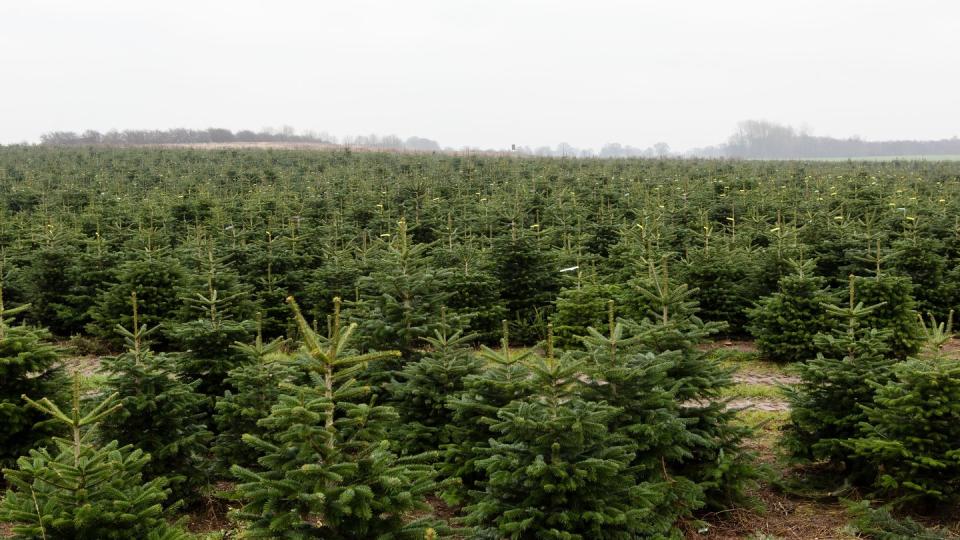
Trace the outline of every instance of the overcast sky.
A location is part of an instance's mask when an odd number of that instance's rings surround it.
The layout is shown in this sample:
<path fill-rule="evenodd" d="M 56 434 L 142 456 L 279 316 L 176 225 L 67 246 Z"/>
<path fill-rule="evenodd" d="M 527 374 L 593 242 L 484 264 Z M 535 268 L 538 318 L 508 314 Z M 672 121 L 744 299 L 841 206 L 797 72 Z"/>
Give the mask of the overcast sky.
<path fill-rule="evenodd" d="M 0 5 L 0 143 L 37 140 L 42 133 L 55 130 L 224 127 L 236 129 L 286 125 L 340 135 L 373 133 L 428 136 L 445 146 L 506 147 L 512 143 L 534 147 L 567 142 L 577 147 L 598 148 L 609 141 L 643 147 L 664 140 L 677 150 L 723 142 L 741 119 L 764 119 L 810 128 L 817 134 L 872 139 L 949 137 L 960 134 L 960 4 L 954 0 L 706 0 L 702 1 L 424 0 L 228 0 L 1 0 Z"/>

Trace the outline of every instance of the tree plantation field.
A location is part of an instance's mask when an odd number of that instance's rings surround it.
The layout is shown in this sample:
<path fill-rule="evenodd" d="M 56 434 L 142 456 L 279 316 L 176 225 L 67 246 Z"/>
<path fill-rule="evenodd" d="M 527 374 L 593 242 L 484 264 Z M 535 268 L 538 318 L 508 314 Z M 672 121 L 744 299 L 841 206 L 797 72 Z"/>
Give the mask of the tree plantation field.
<path fill-rule="evenodd" d="M 0 534 L 20 538 L 462 538 L 501 539 L 764 538 L 955 538 L 960 519 L 960 364 L 952 336 L 953 313 L 960 304 L 960 161 L 783 161 L 569 159 L 266 149 L 15 147 L 0 147 L 0 464 L 4 469 Z"/>

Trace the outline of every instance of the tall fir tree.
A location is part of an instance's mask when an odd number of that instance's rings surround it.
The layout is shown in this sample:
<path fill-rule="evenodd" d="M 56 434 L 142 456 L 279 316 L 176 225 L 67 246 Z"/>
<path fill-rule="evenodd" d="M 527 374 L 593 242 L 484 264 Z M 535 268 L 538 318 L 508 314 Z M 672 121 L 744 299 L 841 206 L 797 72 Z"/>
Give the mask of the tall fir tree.
<path fill-rule="evenodd" d="M 782 278 L 779 283 L 779 291 L 758 301 L 756 306 L 748 311 L 750 321 L 748 328 L 763 356 L 767 359 L 777 362 L 798 362 L 815 358 L 817 351 L 813 336 L 831 331 L 831 322 L 824 306 L 834 302 L 833 296 L 826 290 L 824 280 L 811 274 L 815 265 L 814 261 L 791 261 L 796 273 Z"/>
<path fill-rule="evenodd" d="M 862 435 L 848 444 L 853 452 L 871 466 L 874 487 L 884 496 L 892 497 L 897 504 L 955 509 L 960 501 L 960 365 L 943 351 L 943 347 L 952 337 L 952 311 L 946 321 L 938 324 L 933 316 L 925 332 L 927 339 L 924 350 L 917 357 L 896 365 L 888 381 L 875 383 L 876 393 L 872 404 L 862 406 L 866 417 L 860 426 Z"/>
<path fill-rule="evenodd" d="M 57 402 L 63 401 L 65 380 L 58 350 L 49 340 L 49 334 L 44 330 L 21 325 L 11 326 L 14 316 L 22 313 L 30 308 L 29 303 L 8 309 L 4 304 L 2 270 L 0 268 L 0 382 L 0 435 L 0 467 L 12 465 L 14 460 L 50 437 L 55 431 L 55 426 L 43 421 L 44 415 L 21 398 L 22 395 L 37 400 L 46 396 Z"/>
<path fill-rule="evenodd" d="M 288 355 L 283 352 L 284 340 L 276 339 L 269 342 L 264 341 L 262 329 L 258 329 L 254 344 L 234 344 L 235 351 L 246 360 L 239 366 L 231 370 L 226 377 L 227 391 L 216 400 L 214 420 L 217 434 L 213 450 L 220 471 L 225 472 L 234 464 L 249 467 L 256 466 L 256 456 L 242 440 L 244 433 L 263 437 L 267 432 L 257 424 L 260 419 L 267 417 L 282 392 L 280 385 L 294 381 L 294 370 L 289 364 Z"/>
<path fill-rule="evenodd" d="M 884 384 L 890 379 L 892 367 L 896 362 L 887 345 L 890 331 L 882 331 L 867 325 L 868 319 L 882 304 L 867 306 L 857 296 L 857 280 L 851 275 L 848 288 L 848 302 L 846 306 L 827 305 L 828 313 L 841 322 L 831 334 L 819 334 L 816 338 L 820 352 L 817 357 L 797 366 L 801 382 L 784 390 L 791 407 L 784 443 L 794 458 L 805 460 L 825 460 L 842 472 L 845 478 L 862 477 L 869 465 L 850 458 L 848 442 L 859 435 L 859 425 L 865 418 L 864 407 L 872 406 L 876 384 Z"/>
<path fill-rule="evenodd" d="M 480 373 L 485 363 L 475 356 L 470 344 L 477 336 L 453 330 L 445 320 L 445 310 L 442 310 L 441 328 L 435 330 L 435 337 L 425 338 L 429 351 L 419 361 L 406 364 L 403 369 L 397 372 L 389 387 L 390 400 L 400 417 L 400 423 L 395 431 L 401 454 L 416 454 L 437 450 L 455 442 L 457 426 L 453 419 L 453 412 L 447 405 L 448 397 L 463 392 L 466 377 Z"/>
<path fill-rule="evenodd" d="M 118 326 L 117 331 L 123 336 L 128 351 L 118 356 L 103 359 L 101 369 L 109 376 L 103 387 L 103 394 L 119 394 L 122 410 L 104 419 L 99 428 L 100 436 L 106 441 L 115 440 L 122 444 L 134 444 L 151 455 L 151 461 L 142 469 L 146 478 L 169 477 L 174 496 L 192 502 L 198 499 L 199 489 L 207 485 L 210 479 L 208 457 L 208 444 L 213 435 L 206 427 L 206 397 L 196 391 L 201 381 L 184 382 L 176 374 L 173 358 L 151 351 L 146 341 L 159 327 L 148 328 L 140 323 L 138 296 L 134 293 L 130 296 L 132 306 L 131 329 Z"/>
<path fill-rule="evenodd" d="M 51 539 L 55 538 L 121 540 L 140 537 L 149 540 L 186 540 L 190 536 L 168 523 L 169 512 L 162 507 L 170 492 L 166 487 L 167 481 L 163 476 L 144 482 L 141 472 L 151 458 L 141 450 L 119 445 L 115 440 L 100 446 L 96 441 L 95 425 L 121 409 L 116 394 L 108 396 L 86 412 L 81 413 L 79 378 L 74 380 L 72 408 L 65 411 L 48 398 L 36 400 L 23 396 L 30 406 L 60 424 L 68 436 L 54 438 L 55 448 L 34 450 L 17 461 L 18 469 L 3 469 L 10 488 L 0 503 L 0 522 L 13 523 L 14 539 Z"/>
<path fill-rule="evenodd" d="M 248 534 L 255 538 L 422 538 L 426 524 L 421 520 L 406 522 L 408 512 L 425 509 L 422 497 L 434 487 L 432 466 L 410 464 L 399 459 L 391 452 L 387 432 L 398 417 L 391 407 L 361 402 L 370 389 L 357 383 L 356 376 L 368 362 L 374 362 L 398 354 L 392 351 L 355 354 L 346 349 L 357 325 L 340 328 L 339 298 L 335 300 L 329 336 L 322 336 L 313 330 L 291 297 L 289 302 L 303 342 L 299 367 L 310 376 L 310 383 L 302 385 L 287 384 L 269 416 L 259 421 L 266 434 L 262 436 L 247 434 L 242 439 L 261 455 L 257 468 L 233 467 L 232 471 L 240 481 L 233 495 L 245 504 L 237 515 L 250 523 Z"/>
<path fill-rule="evenodd" d="M 483 458 L 493 433 L 490 426 L 497 420 L 498 411 L 511 402 L 529 395 L 534 387 L 525 364 L 534 356 L 531 350 L 514 353 L 509 346 L 509 324 L 504 320 L 500 351 L 482 345 L 479 355 L 487 368 L 480 373 L 465 377 L 463 392 L 448 396 L 447 405 L 453 412 L 452 443 L 444 448 L 441 473 L 444 478 L 451 480 L 444 489 L 444 498 L 451 503 L 460 504 L 470 501 L 472 494 L 484 479 L 485 474 L 477 462 Z"/>
<path fill-rule="evenodd" d="M 671 530 L 673 523 L 663 519 L 652 511 L 661 495 L 656 487 L 637 481 L 632 468 L 634 444 L 628 436 L 610 431 L 608 427 L 622 411 L 604 402 L 586 400 L 581 394 L 584 365 L 571 355 L 554 358 L 552 336 L 548 334 L 545 357 L 535 359 L 528 367 L 533 390 L 527 397 L 512 401 L 499 410 L 491 428 L 494 435 L 477 464 L 486 477 L 474 503 L 468 507 L 468 523 L 477 526 L 479 535 L 492 538 L 550 538 L 574 540 L 649 537 L 663 536 Z"/>

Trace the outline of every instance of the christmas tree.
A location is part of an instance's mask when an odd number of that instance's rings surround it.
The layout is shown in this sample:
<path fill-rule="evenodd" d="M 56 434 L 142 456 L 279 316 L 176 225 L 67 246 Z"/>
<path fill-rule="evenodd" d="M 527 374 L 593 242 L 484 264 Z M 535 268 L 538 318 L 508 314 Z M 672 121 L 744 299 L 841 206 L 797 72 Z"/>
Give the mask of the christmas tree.
<path fill-rule="evenodd" d="M 358 384 L 355 377 L 366 364 L 399 354 L 395 352 L 355 354 L 346 349 L 357 326 L 340 327 L 339 299 L 335 300 L 329 335 L 324 337 L 313 330 L 291 297 L 289 301 L 303 342 L 299 367 L 311 377 L 308 385 L 287 385 L 270 415 L 259 422 L 266 434 L 262 436 L 247 434 L 242 439 L 261 455 L 257 468 L 233 467 L 232 472 L 240 479 L 233 496 L 245 503 L 238 516 L 250 522 L 249 534 L 253 537 L 278 538 L 419 538 L 424 534 L 425 523 L 420 521 L 407 522 L 408 512 L 425 508 L 421 498 L 434 487 L 432 467 L 400 461 L 391 451 L 387 431 L 398 419 L 392 408 L 361 400 L 370 390 Z"/>
<path fill-rule="evenodd" d="M 896 365 L 891 380 L 875 384 L 876 390 L 872 405 L 862 405 L 867 417 L 860 425 L 862 436 L 849 444 L 857 457 L 865 459 L 874 474 L 874 486 L 884 495 L 895 497 L 897 503 L 937 505 L 946 508 L 955 508 L 960 501 L 960 367 L 956 360 L 943 352 L 943 347 L 952 336 L 952 312 L 946 322 L 938 324 L 931 315 L 931 325 L 925 328 L 928 343 L 918 357 Z"/>
<path fill-rule="evenodd" d="M 15 538 L 31 539 L 60 538 L 120 540 L 143 538 L 151 540 L 178 540 L 190 537 L 168 523 L 168 514 L 162 505 L 170 493 L 166 488 L 167 480 L 161 476 L 145 482 L 141 472 L 151 458 L 141 450 L 112 441 L 101 446 L 96 443 L 94 426 L 121 409 L 116 393 L 108 396 L 87 412 L 81 413 L 79 379 L 75 379 L 72 407 L 66 412 L 46 397 L 37 401 L 23 396 L 29 405 L 43 414 L 50 416 L 68 432 L 69 438 L 55 437 L 55 449 L 30 450 L 29 456 L 18 459 L 18 470 L 3 469 L 10 486 L 0 505 L 0 521 L 12 523 Z"/>
<path fill-rule="evenodd" d="M 876 383 L 884 384 L 889 380 L 891 369 L 896 361 L 889 351 L 887 344 L 889 333 L 867 326 L 867 320 L 882 304 L 866 306 L 857 297 L 856 281 L 850 276 L 848 306 L 827 305 L 828 313 L 842 322 L 831 334 L 819 334 L 816 339 L 821 352 L 816 357 L 799 366 L 800 384 L 784 389 L 791 406 L 790 422 L 787 427 L 784 443 L 795 458 L 806 460 L 829 460 L 833 466 L 841 466 L 849 477 L 863 474 L 863 464 L 849 458 L 848 440 L 858 436 L 860 423 L 866 418 L 863 408 L 873 405 Z"/>
<path fill-rule="evenodd" d="M 477 466 L 478 460 L 482 459 L 493 435 L 490 427 L 497 419 L 498 410 L 511 402 L 529 395 L 533 388 L 529 370 L 524 364 L 534 355 L 531 350 L 515 353 L 509 347 L 508 322 L 503 321 L 503 335 L 499 352 L 482 345 L 479 357 L 487 367 L 480 373 L 465 377 L 463 391 L 448 397 L 447 405 L 453 412 L 453 422 L 450 428 L 453 442 L 444 448 L 444 460 L 441 471 L 444 478 L 455 480 L 444 490 L 444 496 L 449 502 L 462 503 L 468 501 L 486 474 Z"/>
<path fill-rule="evenodd" d="M 236 353 L 245 359 L 243 364 L 229 372 L 225 382 L 229 389 L 216 402 L 214 418 L 217 434 L 213 450 L 221 470 L 227 470 L 234 464 L 250 467 L 256 465 L 256 455 L 250 452 L 249 446 L 241 440 L 244 434 L 264 435 L 266 431 L 258 426 L 258 421 L 268 416 L 281 393 L 280 384 L 293 381 L 294 371 L 288 364 L 289 357 L 282 350 L 285 341 L 277 339 L 265 343 L 260 329 L 253 344 L 235 344 Z"/>
<path fill-rule="evenodd" d="M 132 307 L 131 330 L 117 327 L 127 346 L 127 351 L 121 355 L 103 360 L 102 369 L 109 377 L 103 388 L 103 394 L 118 394 L 123 409 L 104 419 L 99 429 L 102 440 L 116 440 L 121 444 L 134 444 L 151 455 L 151 461 L 142 470 L 147 478 L 169 476 L 175 497 L 193 501 L 197 499 L 199 488 L 206 485 L 209 479 L 208 444 L 212 437 L 206 426 L 205 409 L 208 399 L 195 391 L 201 381 L 184 382 L 176 375 L 173 358 L 150 351 L 146 339 L 159 327 L 147 328 L 140 323 L 138 296 L 134 292 L 131 296 Z"/>
<path fill-rule="evenodd" d="M 548 336 L 546 355 L 531 362 L 529 369 L 533 391 L 525 398 L 514 400 L 499 410 L 491 428 L 494 436 L 476 466 L 485 473 L 482 492 L 477 493 L 475 502 L 468 507 L 468 521 L 489 537 L 591 539 L 613 539 L 663 535 L 671 527 L 651 511 L 660 495 L 654 486 L 637 482 L 632 467 L 634 445 L 629 437 L 612 432 L 607 428 L 621 411 L 603 402 L 585 400 L 581 395 L 584 365 L 568 354 L 559 359 L 552 354 L 552 336 Z"/>
<path fill-rule="evenodd" d="M 403 369 L 395 373 L 396 380 L 389 385 L 389 394 L 400 418 L 400 423 L 396 431 L 402 453 L 412 454 L 433 451 L 455 442 L 457 426 L 453 419 L 453 412 L 447 405 L 448 398 L 463 391 L 466 377 L 481 373 L 485 362 L 475 356 L 469 345 L 476 337 L 472 334 L 463 335 L 462 331 L 452 332 L 443 315 L 441 328 L 436 330 L 434 337 L 425 339 L 430 349 L 419 361 L 407 364 Z"/>
<path fill-rule="evenodd" d="M 49 336 L 44 330 L 23 325 L 10 326 L 13 316 L 30 309 L 29 303 L 10 309 L 4 306 L 2 279 L 0 278 L 0 382 L 0 426 L 0 467 L 12 465 L 14 460 L 54 433 L 54 426 L 42 422 L 43 414 L 20 399 L 22 395 L 35 399 L 48 395 L 55 401 L 60 401 L 64 396 L 65 381 L 57 347 L 48 342 Z"/>
<path fill-rule="evenodd" d="M 824 306 L 833 303 L 833 297 L 825 288 L 824 280 L 811 275 L 815 265 L 814 261 L 807 260 L 799 262 L 791 261 L 797 274 L 783 277 L 779 283 L 779 291 L 760 300 L 755 307 L 748 311 L 750 322 L 748 329 L 756 340 L 756 345 L 766 359 L 778 362 L 791 362 L 804 361 L 815 358 L 817 351 L 813 336 L 831 331 L 831 322 Z"/>
<path fill-rule="evenodd" d="M 221 269 L 223 262 L 215 259 L 211 252 L 205 262 L 203 292 L 195 293 L 194 297 L 186 299 L 193 312 L 193 321 L 171 324 L 167 332 L 172 342 L 184 352 L 177 358 L 177 369 L 184 380 L 201 380 L 197 391 L 209 397 L 211 411 L 215 398 L 222 396 L 228 388 L 227 374 L 245 360 L 244 356 L 232 346 L 237 342 L 247 342 L 252 336 L 256 324 L 252 321 L 235 321 L 232 316 L 244 293 L 242 289 L 224 293 L 216 284 L 224 282 Z"/>

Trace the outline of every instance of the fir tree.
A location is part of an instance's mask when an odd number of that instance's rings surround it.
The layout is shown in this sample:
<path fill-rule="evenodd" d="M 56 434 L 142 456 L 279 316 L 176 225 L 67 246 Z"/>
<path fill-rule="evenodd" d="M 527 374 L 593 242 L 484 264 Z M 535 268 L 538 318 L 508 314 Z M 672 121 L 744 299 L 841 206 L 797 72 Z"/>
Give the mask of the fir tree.
<path fill-rule="evenodd" d="M 928 339 L 925 349 L 919 357 L 899 364 L 893 368 L 893 377 L 884 384 L 877 383 L 873 404 L 862 406 L 867 418 L 861 424 L 861 437 L 849 442 L 854 453 L 868 463 L 875 475 L 874 486 L 885 495 L 895 497 L 898 503 L 929 503 L 953 509 L 960 501 L 960 388 L 960 364 L 943 354 L 942 347 L 952 336 L 952 314 L 946 323 L 937 324 L 933 316 L 926 332 Z"/>
<path fill-rule="evenodd" d="M 535 360 L 529 368 L 534 391 L 527 397 L 513 401 L 499 410 L 491 429 L 495 436 L 476 465 L 487 475 L 475 503 L 468 507 L 468 522 L 478 527 L 480 533 L 499 538 L 618 539 L 662 535 L 670 529 L 651 510 L 660 494 L 652 487 L 636 481 L 631 468 L 633 445 L 628 437 L 609 432 L 608 426 L 621 411 L 605 403 L 585 400 L 580 394 L 583 365 L 569 355 L 557 360 L 552 353 L 552 338 L 548 337 L 546 357 Z"/>
<path fill-rule="evenodd" d="M 501 297 L 505 303 L 510 320 L 517 323 L 516 337 L 520 343 L 532 343 L 542 339 L 549 310 L 561 288 L 559 270 L 550 254 L 540 247 L 536 239 L 514 230 L 512 236 L 498 238 L 494 243 L 492 252 L 494 263 L 494 274 L 500 281 Z"/>
<path fill-rule="evenodd" d="M 855 285 L 858 297 L 867 305 L 875 305 L 875 309 L 865 315 L 861 325 L 885 331 L 887 344 L 892 354 L 901 360 L 917 352 L 924 342 L 916 311 L 917 303 L 913 296 L 913 286 L 909 277 L 893 276 L 886 272 L 883 265 L 895 257 L 896 253 L 883 254 L 879 239 L 875 251 L 868 250 L 868 255 L 859 259 L 871 264 L 874 275 L 869 277 L 857 277 Z"/>
<path fill-rule="evenodd" d="M 484 478 L 484 474 L 476 463 L 482 458 L 492 436 L 491 426 L 497 419 L 498 410 L 513 401 L 527 396 L 534 387 L 525 364 L 533 355 L 530 350 L 515 354 L 510 350 L 508 324 L 503 320 L 503 335 L 499 352 L 482 345 L 479 357 L 488 366 L 483 372 L 465 377 L 463 391 L 449 396 L 447 405 L 453 412 L 453 422 L 450 428 L 454 442 L 443 449 L 442 477 L 455 480 L 448 484 L 443 496 L 450 502 L 463 503 L 469 500 L 472 492 Z"/>
<path fill-rule="evenodd" d="M 555 333 L 557 346 L 561 348 L 578 348 L 581 344 L 581 336 L 588 335 L 588 327 L 602 327 L 607 314 L 607 307 L 609 302 L 619 300 L 624 294 L 623 288 L 618 285 L 610 285 L 594 283 L 588 283 L 574 288 L 564 289 L 557 298 L 555 311 L 551 316 L 551 321 Z"/>
<path fill-rule="evenodd" d="M 400 424 L 396 431 L 401 453 L 414 454 L 437 450 L 455 442 L 457 426 L 453 419 L 453 411 L 447 407 L 448 398 L 463 391 L 466 377 L 480 373 L 485 363 L 475 356 L 469 345 L 476 336 L 472 334 L 464 335 L 462 331 L 451 332 L 450 326 L 444 321 L 440 329 L 435 330 L 435 337 L 425 339 L 430 349 L 421 360 L 408 364 L 395 374 L 397 379 L 389 385 L 390 396 L 400 418 Z"/>
<path fill-rule="evenodd" d="M 189 306 L 193 309 L 195 318 L 189 322 L 170 324 L 168 331 L 169 338 L 184 352 L 177 358 L 177 370 L 185 380 L 200 380 L 198 391 L 210 398 L 211 409 L 215 398 L 221 397 L 228 387 L 227 374 L 244 361 L 245 357 L 232 346 L 237 342 L 247 342 L 252 336 L 256 324 L 252 321 L 236 321 L 231 318 L 243 291 L 225 294 L 216 288 L 222 263 L 215 260 L 211 252 L 208 259 L 203 293 L 195 293 L 195 297 L 186 299 Z"/>
<path fill-rule="evenodd" d="M 285 341 L 277 339 L 266 343 L 259 329 L 254 344 L 234 344 L 235 349 L 245 360 L 243 364 L 227 373 L 226 383 L 229 389 L 216 402 L 215 424 L 217 429 L 217 435 L 213 450 L 221 470 L 227 470 L 234 464 L 249 467 L 256 465 L 256 457 L 242 440 L 244 433 L 263 437 L 267 432 L 258 426 L 258 421 L 268 416 L 282 391 L 279 385 L 293 381 L 294 371 L 288 364 L 288 357 L 282 350 Z"/>
<path fill-rule="evenodd" d="M 633 442 L 634 457 L 630 464 L 637 481 L 648 483 L 648 488 L 660 495 L 647 504 L 653 510 L 647 519 L 661 530 L 669 530 L 681 516 L 686 516 L 704 504 L 704 490 L 690 479 L 675 476 L 668 471 L 667 463 L 690 457 L 684 445 L 689 434 L 688 422 L 680 415 L 677 394 L 681 389 L 681 383 L 667 374 L 681 359 L 681 351 L 651 352 L 640 340 L 642 336 L 626 336 L 627 328 L 637 328 L 632 321 L 615 321 L 612 300 L 608 305 L 608 331 L 606 335 L 591 327 L 586 336 L 582 336 L 586 372 L 589 376 L 585 396 L 594 401 L 601 401 L 618 408 L 619 412 L 611 421 L 609 429 Z"/>
<path fill-rule="evenodd" d="M 43 416 L 39 411 L 23 402 L 22 395 L 35 399 L 49 395 L 55 402 L 64 397 L 62 389 L 65 381 L 62 366 L 59 361 L 59 351 L 54 345 L 48 342 L 49 336 L 44 330 L 23 325 L 11 326 L 12 316 L 23 312 L 30 308 L 29 303 L 9 309 L 4 306 L 2 279 L 0 279 L 0 382 L 0 439 L 0 467 L 12 465 L 14 460 L 49 437 L 53 432 L 54 426 L 42 422 Z"/>
<path fill-rule="evenodd" d="M 104 393 L 118 393 L 123 408 L 119 412 L 104 419 L 99 433 L 104 440 L 116 440 L 121 444 L 134 444 L 151 455 L 151 461 L 142 469 L 146 478 L 169 477 L 175 497 L 193 501 L 198 496 L 197 490 L 208 482 L 207 444 L 212 437 L 205 424 L 206 398 L 195 391 L 201 381 L 184 382 L 177 377 L 172 358 L 151 351 L 146 340 L 159 327 L 147 328 L 140 323 L 138 298 L 135 293 L 130 296 L 132 305 L 131 330 L 117 327 L 127 346 L 127 352 L 118 356 L 104 359 L 102 369 L 109 377 L 103 388 Z"/>
<path fill-rule="evenodd" d="M 882 304 L 867 306 L 857 298 L 856 280 L 850 276 L 848 306 L 827 305 L 828 314 L 843 322 L 830 334 L 819 334 L 816 339 L 820 352 L 815 358 L 799 366 L 800 384 L 784 389 L 792 408 L 784 443 L 795 458 L 806 460 L 826 460 L 836 467 L 843 468 L 847 477 L 862 475 L 864 465 L 849 458 L 848 440 L 858 436 L 860 423 L 866 418 L 862 407 L 872 406 L 876 383 L 883 384 L 890 378 L 890 370 L 896 361 L 890 353 L 887 344 L 889 333 L 867 326 L 866 321 Z"/>
<path fill-rule="evenodd" d="M 823 280 L 810 274 L 815 264 L 811 261 L 793 263 L 797 273 L 780 279 L 780 291 L 761 299 L 756 306 L 748 311 L 750 323 L 748 328 L 756 340 L 756 344 L 765 358 L 778 362 L 806 361 L 815 357 L 817 352 L 814 336 L 820 333 L 830 332 L 831 327 L 825 306 L 834 302 L 832 296 L 825 290 Z"/>
<path fill-rule="evenodd" d="M 96 445 L 94 426 L 120 409 L 116 394 L 108 396 L 86 413 L 80 413 L 80 391 L 78 377 L 74 384 L 72 407 L 67 413 L 47 398 L 36 401 L 24 396 L 29 405 L 62 425 L 69 434 L 69 438 L 54 438 L 56 449 L 31 450 L 28 456 L 20 457 L 17 470 L 7 469 L 3 471 L 10 485 L 5 497 L 0 503 L 0 521 L 13 523 L 14 538 L 31 539 L 55 538 L 121 540 L 132 538 L 144 538 L 148 540 L 185 540 L 189 536 L 167 523 L 168 513 L 162 505 L 170 493 L 166 487 L 167 479 L 160 477 L 144 482 L 141 472 L 151 458 L 141 450 L 112 441 L 102 446 Z"/>
<path fill-rule="evenodd" d="M 271 538 L 418 538 L 424 534 L 424 522 L 404 523 L 407 512 L 424 508 L 421 497 L 433 487 L 431 468 L 401 462 L 389 449 L 390 442 L 386 437 L 388 427 L 398 419 L 391 407 L 358 402 L 370 390 L 357 383 L 355 377 L 366 363 L 393 356 L 395 352 L 352 354 L 346 348 L 357 325 L 340 329 L 339 299 L 335 300 L 329 336 L 323 337 L 315 332 L 303 317 L 295 302 L 290 297 L 289 301 L 304 344 L 301 367 L 312 377 L 308 385 L 284 385 L 284 391 L 269 416 L 259 422 L 266 436 L 244 435 L 243 439 L 261 454 L 256 470 L 234 465 L 232 471 L 240 480 L 234 495 L 245 503 L 238 516 L 250 522 L 249 536 Z"/>
<path fill-rule="evenodd" d="M 375 350 L 398 349 L 405 359 L 415 358 L 415 349 L 439 327 L 440 311 L 448 296 L 445 285 L 450 271 L 436 267 L 427 252 L 429 244 L 412 244 L 405 220 L 401 219 L 398 224 L 397 231 L 391 242 L 383 246 L 383 252 L 370 274 L 359 280 L 360 300 L 353 308 L 351 316 L 361 320 L 359 329 L 366 348 Z M 380 369 L 388 371 L 399 367 L 398 362 L 388 360 Z"/>
<path fill-rule="evenodd" d="M 667 475 L 691 480 L 704 494 L 703 503 L 710 508 L 723 507 L 743 497 L 746 484 L 753 480 L 756 474 L 750 462 L 752 457 L 742 449 L 742 442 L 750 431 L 735 422 L 736 410 L 729 408 L 722 397 L 725 390 L 733 385 L 733 368 L 725 367 L 697 346 L 724 329 L 724 322 L 703 322 L 697 315 L 698 305 L 694 298 L 697 291 L 684 284 L 671 282 L 665 259 L 659 268 L 650 263 L 651 287 L 639 289 L 653 306 L 648 317 L 629 330 L 636 338 L 640 350 L 666 356 L 672 364 L 666 371 L 677 406 L 676 414 L 687 427 L 676 440 L 659 447 Z M 690 496 L 683 484 L 677 483 L 679 501 Z"/>
<path fill-rule="evenodd" d="M 154 251 L 148 251 L 145 257 L 124 263 L 119 269 L 118 282 L 105 291 L 96 307 L 92 311 L 93 322 L 88 325 L 88 331 L 97 336 L 114 342 L 119 345 L 123 342 L 118 339 L 115 330 L 117 324 L 125 328 L 130 327 L 132 322 L 127 308 L 131 291 L 138 295 L 140 306 L 140 324 L 149 328 L 174 319 L 179 307 L 178 292 L 183 283 L 184 275 L 181 267 L 177 260 L 160 254 Z M 162 336 L 158 336 L 161 345 L 164 345 Z"/>

